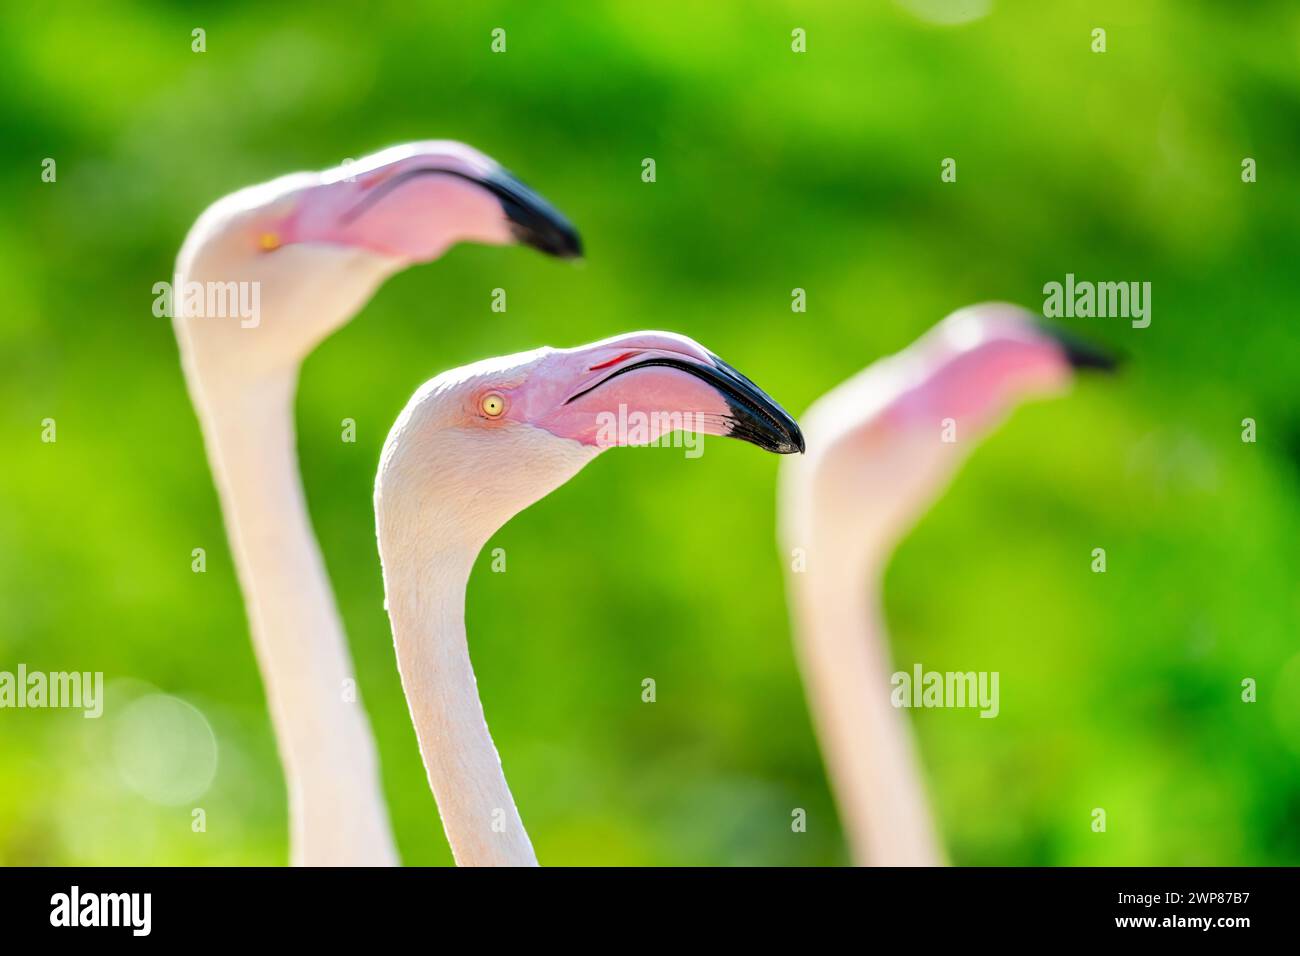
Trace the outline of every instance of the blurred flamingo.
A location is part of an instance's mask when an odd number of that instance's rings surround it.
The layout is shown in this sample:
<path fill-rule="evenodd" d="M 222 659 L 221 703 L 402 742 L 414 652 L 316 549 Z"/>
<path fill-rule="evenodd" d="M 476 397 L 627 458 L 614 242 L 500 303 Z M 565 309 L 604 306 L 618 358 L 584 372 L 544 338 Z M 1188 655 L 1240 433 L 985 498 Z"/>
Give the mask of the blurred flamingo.
<path fill-rule="evenodd" d="M 382 794 L 375 743 L 355 689 L 355 676 L 338 612 L 307 511 L 295 447 L 293 404 L 301 364 L 318 343 L 353 318 L 385 279 L 415 263 L 432 261 L 457 242 L 524 243 L 561 258 L 579 254 L 579 237 L 564 217 L 488 156 L 454 142 L 419 142 L 389 149 L 331 170 L 291 174 L 218 200 L 199 217 L 180 250 L 173 289 L 176 333 L 189 390 L 199 418 L 230 537 L 289 792 L 291 861 L 307 865 L 390 865 L 398 859 Z M 230 315 L 232 302 L 255 306 Z"/>
<path fill-rule="evenodd" d="M 627 443 L 626 437 L 607 427 L 612 418 L 646 424 L 645 439 L 657 439 L 673 416 L 693 431 L 740 438 L 781 455 L 804 450 L 798 424 L 750 381 L 692 340 L 667 333 L 642 331 L 563 351 L 547 348 L 489 360 L 444 373 L 419 388 L 395 423 L 383 448 L 375 492 L 377 536 L 398 664 L 427 773 L 456 862 L 461 865 L 536 865 L 536 857 L 512 797 L 485 720 L 468 651 L 464 615 L 465 590 L 474 560 L 491 535 L 513 516 L 568 481 L 607 446 Z"/>
<path fill-rule="evenodd" d="M 810 706 L 855 864 L 934 866 L 944 861 L 908 725 L 890 701 L 891 665 L 882 613 L 881 586 L 884 569 L 897 544 L 944 491 L 964 458 L 1019 402 L 1065 390 L 1078 368 L 1113 368 L 1113 360 L 1088 344 L 1038 323 L 1030 313 L 1015 306 L 991 302 L 955 312 L 905 351 L 877 362 L 820 398 L 803 417 L 811 453 L 782 465 L 779 501 L 779 532 L 785 557 L 794 631 Z"/>

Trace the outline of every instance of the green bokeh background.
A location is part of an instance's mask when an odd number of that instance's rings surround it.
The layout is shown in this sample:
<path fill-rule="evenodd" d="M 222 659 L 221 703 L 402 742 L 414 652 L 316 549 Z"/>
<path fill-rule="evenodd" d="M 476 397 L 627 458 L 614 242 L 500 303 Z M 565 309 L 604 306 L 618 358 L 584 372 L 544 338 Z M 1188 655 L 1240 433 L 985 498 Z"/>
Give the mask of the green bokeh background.
<path fill-rule="evenodd" d="M 589 258 L 577 267 L 521 250 L 466 247 L 398 276 L 305 363 L 296 415 L 306 489 L 381 749 L 384 783 L 406 863 L 450 863 L 396 675 L 373 537 L 370 489 L 383 436 L 414 388 L 440 370 L 489 355 L 655 327 L 691 334 L 752 376 L 793 411 L 968 302 L 1003 298 L 1038 308 L 1044 283 L 1065 277 L 1153 282 L 1152 327 L 1088 318 L 1067 323 L 1129 355 L 1125 375 L 1022 410 L 986 442 L 896 555 L 885 584 L 898 661 L 1001 673 L 1001 716 L 938 710 L 912 714 L 944 839 L 956 864 L 1295 864 L 1300 862 L 1300 506 L 1297 304 L 1300 299 L 1300 10 L 1288 2 L 1002 3 L 967 25 L 934 26 L 901 2 L 863 3 L 355 4 L 282 10 L 271 4 L 5 6 L 0 26 L 0 669 L 104 670 L 111 687 L 103 719 L 62 711 L 0 711 L 0 863 L 282 863 L 287 857 L 285 795 L 223 526 L 169 324 L 150 315 L 153 283 L 169 278 L 181 237 L 207 203 L 238 187 L 420 137 L 462 138 L 498 158 L 562 207 L 582 229 Z M 499 532 L 509 572 L 479 566 L 469 588 L 469 633 L 487 716 L 541 861 L 553 864 L 837 864 L 847 859 L 792 658 L 772 509 L 777 460 L 739 442 L 710 441 L 699 461 L 666 450 L 611 453 Z M 208 792 L 179 806 L 158 805 L 125 784 L 123 748 L 168 754 L 168 725 L 143 734 L 119 719 L 127 700 L 150 691 L 179 696 L 200 710 L 217 736 L 219 769 Z M 958 182 L 940 183 L 941 158 L 957 158 Z M 1108 549 L 1108 573 L 1090 573 L 1093 547 Z M 492 28 L 507 29 L 508 53 L 489 52 Z M 494 287 L 508 289 L 508 313 L 488 310 Z M 791 28 L 807 29 L 808 53 L 791 53 Z M 192 548 L 207 548 L 208 573 L 191 573 Z M 1258 183 L 1241 182 L 1242 157 L 1258 160 Z M 790 312 L 792 288 L 807 289 L 807 314 Z M 207 53 L 190 52 L 192 28 L 207 29 Z M 1092 28 L 1107 29 L 1108 52 L 1091 53 Z M 1244 677 L 1258 680 L 1258 703 L 1240 701 Z M 358 422 L 356 444 L 339 441 L 342 418 Z M 641 703 L 642 678 L 657 679 L 657 703 Z M 57 183 L 40 181 L 42 158 L 57 159 Z M 58 443 L 39 441 L 45 417 L 57 419 Z M 656 158 L 658 182 L 641 182 L 642 158 Z M 808 810 L 807 833 L 790 831 L 794 807 Z M 1258 443 L 1241 442 L 1244 417 L 1258 421 Z M 1092 808 L 1107 810 L 1107 833 L 1091 832 Z M 207 832 L 191 832 L 193 806 L 206 809 Z"/>

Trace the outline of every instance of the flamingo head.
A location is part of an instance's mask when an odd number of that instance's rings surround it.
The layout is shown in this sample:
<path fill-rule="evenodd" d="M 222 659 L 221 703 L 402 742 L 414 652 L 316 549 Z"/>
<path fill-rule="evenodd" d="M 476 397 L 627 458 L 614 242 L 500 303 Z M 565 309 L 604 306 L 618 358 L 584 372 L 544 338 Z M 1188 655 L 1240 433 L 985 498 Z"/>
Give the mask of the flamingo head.
<path fill-rule="evenodd" d="M 843 539 L 848 550 L 883 554 L 941 494 L 965 456 L 1022 401 L 1063 393 L 1080 370 L 1112 370 L 1116 363 L 1107 353 L 1059 329 L 1048 327 L 1025 309 L 1002 303 L 986 303 L 957 310 L 905 351 L 877 362 L 823 397 L 806 413 L 805 424 L 814 451 L 807 460 L 788 465 L 782 478 L 783 536 L 792 543 L 813 533 Z"/>
<path fill-rule="evenodd" d="M 320 341 L 355 315 L 385 279 L 412 264 L 433 261 L 458 242 L 529 245 L 552 257 L 573 258 L 582 254 L 578 232 L 560 212 L 491 158 L 461 143 L 431 140 L 394 147 L 321 172 L 293 174 L 231 194 L 210 206 L 192 227 L 178 259 L 172 307 L 200 358 L 225 358 L 233 369 L 295 368 Z M 243 308 L 230 309 L 231 298 Z"/>
<path fill-rule="evenodd" d="M 755 384 L 699 344 L 683 336 L 661 332 L 639 332 L 569 349 L 545 348 L 481 362 L 443 373 L 420 388 L 400 415 L 384 444 L 376 486 L 376 506 L 381 552 L 397 540 L 426 547 L 431 533 L 446 547 L 461 546 L 472 556 L 508 519 L 563 484 L 602 451 L 610 447 L 653 442 L 678 429 L 742 439 L 779 455 L 804 451 L 803 437 L 795 421 Z"/>

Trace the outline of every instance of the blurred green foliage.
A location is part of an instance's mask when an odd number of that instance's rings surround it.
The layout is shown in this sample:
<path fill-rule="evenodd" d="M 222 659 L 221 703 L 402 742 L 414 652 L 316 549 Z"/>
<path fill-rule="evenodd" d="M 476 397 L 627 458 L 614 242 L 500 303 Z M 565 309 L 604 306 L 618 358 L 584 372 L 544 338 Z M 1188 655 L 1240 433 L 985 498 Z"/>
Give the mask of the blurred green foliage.
<path fill-rule="evenodd" d="M 953 28 L 924 23 L 910 3 L 721 3 L 229 4 L 203 11 L 181 4 L 6 5 L 0 16 L 0 440 L 0 668 L 103 670 L 122 699 L 149 688 L 186 699 L 206 715 L 221 748 L 203 835 L 191 832 L 191 805 L 157 806 L 123 785 L 117 725 L 58 711 L 0 711 L 0 863 L 283 863 L 287 853 L 284 791 L 223 526 L 169 324 L 150 315 L 153 283 L 168 279 L 185 230 L 210 201 L 241 186 L 415 138 L 460 138 L 497 157 L 562 207 L 582 229 L 589 259 L 577 268 L 518 249 L 466 247 L 395 278 L 304 366 L 297 415 L 304 481 L 382 752 L 384 782 L 406 862 L 450 862 L 395 671 L 373 539 L 371 489 L 380 443 L 412 390 L 439 370 L 493 354 L 653 327 L 689 333 L 747 372 L 794 412 L 874 359 L 903 347 L 955 307 L 993 298 L 1040 306 L 1044 282 L 1078 277 L 1153 282 L 1152 327 L 1098 318 L 1070 324 L 1130 356 L 1123 378 L 1019 410 L 979 451 L 891 563 L 885 598 L 899 661 L 1002 672 L 1001 717 L 982 721 L 971 711 L 914 712 L 925 768 L 952 861 L 962 864 L 1295 864 L 1300 862 L 1300 546 L 1296 224 L 1300 219 L 1300 10 L 1290 3 L 996 3 L 990 15 Z M 611 453 L 501 531 L 509 573 L 475 573 L 468 598 L 471 646 L 489 721 L 541 861 L 553 864 L 822 864 L 847 860 L 793 661 L 772 526 L 776 459 L 739 443 L 712 441 L 698 462 L 664 450 Z M 490 289 L 509 290 L 508 314 L 489 311 Z M 507 29 L 508 53 L 489 53 L 489 32 Z M 958 182 L 940 183 L 941 158 L 957 158 Z M 808 833 L 791 833 L 791 808 L 808 809 Z M 1259 703 L 1240 702 L 1242 678 L 1258 680 Z M 191 573 L 190 551 L 207 547 L 208 573 Z M 807 314 L 789 311 L 792 288 L 808 290 Z M 791 53 L 791 28 L 807 29 L 808 53 Z M 1258 420 L 1258 444 L 1240 441 L 1242 418 Z M 1096 546 L 1108 549 L 1108 573 L 1088 571 Z M 43 418 L 58 420 L 57 444 L 39 442 Z M 1108 833 L 1091 832 L 1091 808 L 1107 809 Z M 357 443 L 339 442 L 342 418 L 358 421 Z M 42 158 L 58 160 L 58 183 L 40 181 Z M 641 703 L 643 677 L 657 679 L 658 703 Z M 1258 183 L 1240 181 L 1245 156 L 1258 160 Z M 192 28 L 207 30 L 207 53 L 190 52 Z M 1096 26 L 1108 29 L 1108 52 L 1090 52 Z M 641 182 L 642 158 L 656 158 L 658 182 Z"/>

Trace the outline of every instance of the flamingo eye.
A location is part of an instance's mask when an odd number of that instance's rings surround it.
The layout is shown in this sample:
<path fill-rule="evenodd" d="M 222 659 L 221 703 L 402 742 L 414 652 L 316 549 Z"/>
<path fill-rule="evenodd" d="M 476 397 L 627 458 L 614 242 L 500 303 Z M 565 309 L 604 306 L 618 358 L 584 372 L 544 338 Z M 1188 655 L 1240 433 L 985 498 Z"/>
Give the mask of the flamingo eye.
<path fill-rule="evenodd" d="M 504 413 L 506 405 L 504 397 L 500 394 L 496 392 L 491 392 L 484 395 L 480 400 L 480 408 L 483 414 L 490 418 L 498 418 Z"/>

